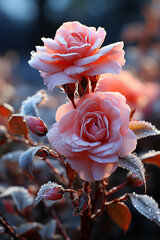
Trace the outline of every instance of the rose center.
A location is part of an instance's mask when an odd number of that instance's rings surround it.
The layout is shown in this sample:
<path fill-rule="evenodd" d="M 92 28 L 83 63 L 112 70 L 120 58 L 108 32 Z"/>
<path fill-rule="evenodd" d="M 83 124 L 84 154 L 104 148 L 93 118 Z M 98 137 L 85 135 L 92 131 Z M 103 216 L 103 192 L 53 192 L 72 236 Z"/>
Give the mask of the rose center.
<path fill-rule="evenodd" d="M 79 33 L 73 32 L 69 35 L 68 41 L 67 39 L 68 47 L 69 48 L 75 46 L 80 46 L 84 44 L 85 42 L 83 38 Z"/>
<path fill-rule="evenodd" d="M 81 136 L 84 138 L 86 138 L 91 141 L 100 141 L 104 139 L 107 139 L 109 135 L 108 126 L 108 121 L 106 117 L 104 116 L 100 116 L 97 114 L 98 116 L 93 116 L 83 120 L 81 131 Z"/>

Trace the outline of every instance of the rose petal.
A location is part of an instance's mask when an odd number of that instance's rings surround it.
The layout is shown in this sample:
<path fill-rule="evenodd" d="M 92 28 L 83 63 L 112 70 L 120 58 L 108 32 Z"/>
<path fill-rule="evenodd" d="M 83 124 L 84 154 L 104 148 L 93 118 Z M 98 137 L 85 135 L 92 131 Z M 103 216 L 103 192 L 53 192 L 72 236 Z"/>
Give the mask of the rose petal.
<path fill-rule="evenodd" d="M 59 129 L 60 133 L 62 133 L 69 130 L 70 129 L 72 129 L 74 124 L 76 112 L 76 110 L 74 109 L 70 111 L 65 114 L 66 115 L 62 117 L 59 122 Z"/>
<path fill-rule="evenodd" d="M 44 38 L 43 36 L 42 40 L 47 48 L 52 51 L 57 51 L 62 49 L 61 45 L 57 42 L 54 40 L 50 38 Z"/>
<path fill-rule="evenodd" d="M 92 175 L 94 180 L 97 181 L 101 180 L 102 179 L 110 176 L 112 172 L 114 172 L 118 166 L 118 163 L 104 163 L 104 164 L 102 163 L 92 162 Z"/>
<path fill-rule="evenodd" d="M 69 102 L 67 103 L 62 105 L 57 109 L 55 118 L 57 122 L 60 121 L 60 120 L 65 114 L 71 110 L 73 110 L 73 106 L 71 102 Z"/>
<path fill-rule="evenodd" d="M 74 61 L 74 64 L 77 66 L 83 66 L 94 62 L 98 60 L 102 55 L 100 54 L 97 54 L 87 57 Z"/>
<path fill-rule="evenodd" d="M 47 63 L 39 59 L 38 55 L 37 57 L 32 58 L 29 62 L 28 60 L 29 65 L 36 69 L 41 70 L 39 71 L 44 71 L 48 73 L 55 73 L 63 70 L 64 69 L 64 65 L 60 64 L 61 63 L 56 63 L 55 65 L 55 62 L 53 66 L 52 63 Z"/>
<path fill-rule="evenodd" d="M 118 162 L 119 159 L 117 155 L 108 155 L 105 157 L 101 157 L 103 158 L 99 157 L 95 156 L 97 155 L 88 154 L 89 157 L 94 161 L 100 163 L 109 163 Z"/>
<path fill-rule="evenodd" d="M 66 84 L 69 83 L 74 83 L 78 80 L 76 78 L 72 78 L 68 76 L 63 72 L 59 72 L 54 74 L 44 77 L 46 78 L 44 78 L 44 82 L 48 87 L 48 89 L 52 91 L 53 90 L 55 86 L 60 85 Z"/>
<path fill-rule="evenodd" d="M 128 129 L 126 133 L 123 137 L 122 141 L 122 145 L 120 149 L 118 150 L 117 154 L 121 157 L 127 156 L 130 153 L 135 150 L 137 142 L 137 140 L 136 136 L 133 132 L 132 130 Z"/>
<path fill-rule="evenodd" d="M 100 74 L 108 72 L 109 73 L 118 74 L 121 70 L 121 65 L 114 60 L 110 59 L 103 61 L 103 59 L 100 60 L 102 61 L 98 61 L 89 65 L 91 69 L 84 73 L 88 76 L 99 75 L 100 75 Z"/>
<path fill-rule="evenodd" d="M 74 66 L 72 65 L 68 67 L 64 70 L 65 74 L 67 74 L 68 76 L 72 75 L 70 76 L 77 76 L 75 75 L 80 74 L 88 70 L 90 68 L 88 66 L 80 67 Z"/>

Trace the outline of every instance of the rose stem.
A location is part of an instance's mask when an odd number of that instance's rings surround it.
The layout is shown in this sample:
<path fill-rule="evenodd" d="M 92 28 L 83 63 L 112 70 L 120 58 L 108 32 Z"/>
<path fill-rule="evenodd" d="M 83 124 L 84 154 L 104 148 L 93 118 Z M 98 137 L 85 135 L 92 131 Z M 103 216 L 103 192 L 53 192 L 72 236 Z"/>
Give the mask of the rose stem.
<path fill-rule="evenodd" d="M 91 216 L 92 220 L 98 217 L 103 211 L 106 205 L 106 198 L 114 193 L 119 190 L 125 187 L 126 185 L 127 187 L 127 182 L 125 182 L 121 184 L 115 187 L 114 187 L 107 192 L 109 193 L 106 193 L 105 186 L 103 183 L 103 194 L 105 194 L 103 200 L 101 207 L 98 211 L 97 209 L 97 213 L 96 213 Z M 115 200 L 117 201 L 116 198 Z"/>
<path fill-rule="evenodd" d="M 101 194 L 101 187 L 99 186 L 100 184 L 100 182 L 98 181 L 94 183 L 96 184 L 95 188 L 96 187 L 95 195 L 94 193 L 94 198 L 90 200 L 92 200 L 92 212 L 95 212 L 96 206 L 98 201 Z"/>
<path fill-rule="evenodd" d="M 91 216 L 90 207 L 88 207 L 84 212 L 82 216 L 81 214 L 81 235 L 80 239 L 83 240 L 90 240 L 91 238 L 91 236 L 92 224 L 93 226 L 92 221 L 90 217 Z M 86 181 L 84 187 L 84 191 L 89 194 L 90 192 L 90 183 Z"/>
<path fill-rule="evenodd" d="M 54 210 L 52 208 L 50 212 L 51 214 L 51 215 L 55 220 L 57 224 L 57 226 L 59 229 L 64 239 L 65 240 L 70 240 L 70 238 L 68 237 L 66 232 L 62 224 L 56 214 Z"/>
<path fill-rule="evenodd" d="M 111 189 L 106 193 L 106 197 L 107 197 L 111 195 L 117 191 L 127 186 L 128 185 L 127 181 L 126 181 L 122 183 L 117 186 L 116 186 Z"/>
<path fill-rule="evenodd" d="M 0 221 L 1 225 L 5 228 L 6 233 L 9 233 L 15 240 L 19 240 L 20 239 L 14 228 L 7 222 L 1 214 L 0 215 Z"/>
<path fill-rule="evenodd" d="M 99 216 L 103 211 L 105 207 L 106 197 L 106 192 L 105 185 L 102 179 L 102 185 L 103 197 L 103 201 L 101 205 L 101 208 L 99 210 L 98 209 L 96 213 L 91 216 L 92 221 L 93 220 Z"/>
<path fill-rule="evenodd" d="M 49 160 L 50 159 L 46 159 L 44 160 L 47 165 L 52 171 L 53 173 L 57 174 L 61 181 L 66 185 L 68 185 L 68 182 L 65 177 L 61 176 L 58 171 L 51 163 Z"/>
<path fill-rule="evenodd" d="M 122 202 L 126 201 L 129 197 L 129 195 L 127 194 L 125 194 L 119 198 L 117 198 L 109 202 L 107 202 L 106 201 L 105 206 L 108 206 L 118 202 Z"/>

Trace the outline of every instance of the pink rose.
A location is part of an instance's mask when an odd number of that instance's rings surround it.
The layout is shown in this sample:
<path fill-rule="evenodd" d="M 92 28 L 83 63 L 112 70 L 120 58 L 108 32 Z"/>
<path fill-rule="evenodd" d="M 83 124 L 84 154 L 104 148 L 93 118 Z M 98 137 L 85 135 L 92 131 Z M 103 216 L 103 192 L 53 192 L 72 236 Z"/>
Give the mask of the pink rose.
<path fill-rule="evenodd" d="M 127 103 L 128 104 L 129 104 L 131 108 L 135 108 L 140 111 L 150 112 L 153 104 L 158 98 L 160 94 L 160 86 L 157 84 L 153 82 L 142 82 L 134 76 L 131 72 L 122 70 L 120 74 L 115 75 L 111 74 L 102 74 L 98 82 L 97 89 L 96 87 L 95 92 L 98 91 L 103 91 L 101 92 L 109 91 L 114 92 L 118 91 L 119 92 L 126 97 Z"/>
<path fill-rule="evenodd" d="M 103 28 L 99 27 L 97 31 L 94 27 L 87 27 L 83 25 L 78 22 L 67 22 L 62 25 L 57 31 L 54 40 L 50 38 L 42 38 L 43 43 L 44 41 L 44 46 L 36 46 L 36 52 L 32 52 L 32 57 L 29 63 L 33 68 L 40 70 L 41 75 L 44 79 L 44 83 L 47 85 L 49 90 L 53 90 L 54 86 L 70 83 L 74 83 L 78 81 L 82 76 L 90 76 L 97 75 L 108 72 L 116 74 L 120 72 L 122 64 L 123 66 L 125 62 L 124 57 L 123 42 L 119 42 L 100 48 L 104 40 L 106 33 Z"/>
<path fill-rule="evenodd" d="M 56 114 L 56 121 L 57 121 L 49 131 L 47 135 L 50 143 L 54 149 L 65 156 L 67 161 L 74 170 L 78 171 L 81 178 L 87 181 L 94 181 L 103 179 L 105 177 L 109 177 L 111 173 L 115 170 L 118 165 L 119 157 L 123 157 L 129 154 L 136 148 L 137 140 L 135 135 L 129 128 L 129 118 L 131 109 L 126 103 L 125 97 L 118 93 L 106 92 L 104 93 L 99 92 L 82 95 L 77 104 L 77 108 L 74 110 L 70 102 L 59 107 Z"/>

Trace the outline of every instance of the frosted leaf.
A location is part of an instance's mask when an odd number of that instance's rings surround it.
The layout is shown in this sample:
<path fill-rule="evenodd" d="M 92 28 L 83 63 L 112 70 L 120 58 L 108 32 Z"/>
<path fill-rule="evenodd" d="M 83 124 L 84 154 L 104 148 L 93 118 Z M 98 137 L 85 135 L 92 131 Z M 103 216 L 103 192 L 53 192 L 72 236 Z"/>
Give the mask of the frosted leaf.
<path fill-rule="evenodd" d="M 36 94 L 31 97 L 29 97 L 25 100 L 22 103 L 20 114 L 22 114 L 24 116 L 28 115 L 29 116 L 38 117 L 39 119 L 38 109 L 37 111 L 37 106 L 39 106 L 43 104 L 44 104 L 47 99 L 47 96 L 45 91 L 43 90 L 41 90 L 36 93 Z"/>
<path fill-rule="evenodd" d="M 119 167 L 126 169 L 130 171 L 137 176 L 143 181 L 145 188 L 146 189 L 145 172 L 144 166 L 140 159 L 135 155 L 134 154 L 130 154 L 125 157 L 119 159 Z"/>
<path fill-rule="evenodd" d="M 54 220 L 52 220 L 45 225 L 44 226 L 40 231 L 40 235 L 41 235 L 43 239 L 52 239 L 53 236 L 55 232 L 56 228 L 56 221 Z"/>
<path fill-rule="evenodd" d="M 25 233 L 29 230 L 37 230 L 42 229 L 43 225 L 41 223 L 37 222 L 31 222 L 27 223 L 19 224 L 21 225 L 16 228 L 16 232 L 20 235 L 24 234 Z"/>
<path fill-rule="evenodd" d="M 19 187 L 15 186 L 16 187 L 10 187 L 7 189 L 1 194 L 0 193 L 0 197 L 5 197 L 11 195 L 16 206 L 19 211 L 23 210 L 26 207 L 33 204 L 34 199 L 32 195 L 28 192 L 28 190 L 23 187 Z"/>
<path fill-rule="evenodd" d="M 19 160 L 19 165 L 23 172 L 25 174 L 32 179 L 34 178 L 33 173 L 32 175 L 33 169 L 33 162 L 35 154 L 43 147 L 41 146 L 37 146 L 39 147 L 31 147 L 20 155 Z"/>
<path fill-rule="evenodd" d="M 133 131 L 137 138 L 138 139 L 144 138 L 150 136 L 160 135 L 160 132 L 155 126 L 148 122 L 142 121 L 130 121 L 129 124 L 129 128 Z"/>
<path fill-rule="evenodd" d="M 17 151 L 10 152 L 5 154 L 0 158 L 2 162 L 18 162 L 19 155 L 20 156 L 23 152 L 23 150 L 15 150 Z"/>
<path fill-rule="evenodd" d="M 37 192 L 37 196 L 35 200 L 34 206 L 35 206 L 43 199 L 44 195 L 47 190 L 53 189 L 57 187 L 61 187 L 63 190 L 62 186 L 57 184 L 57 183 L 49 181 L 49 182 L 41 186 L 41 189 L 40 187 L 38 194 Z"/>
<path fill-rule="evenodd" d="M 158 208 L 158 204 L 156 202 L 153 198 L 146 195 L 141 195 L 134 193 L 130 194 L 129 195 L 129 196 L 133 205 L 137 210 L 139 212 L 147 218 L 155 222 L 159 227 L 160 225 L 160 209 Z"/>

